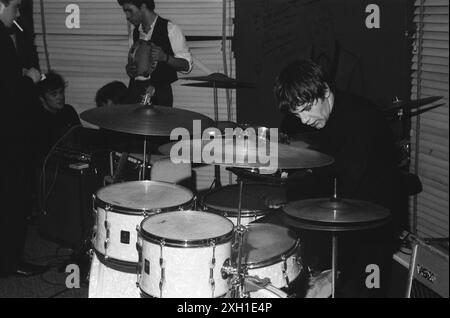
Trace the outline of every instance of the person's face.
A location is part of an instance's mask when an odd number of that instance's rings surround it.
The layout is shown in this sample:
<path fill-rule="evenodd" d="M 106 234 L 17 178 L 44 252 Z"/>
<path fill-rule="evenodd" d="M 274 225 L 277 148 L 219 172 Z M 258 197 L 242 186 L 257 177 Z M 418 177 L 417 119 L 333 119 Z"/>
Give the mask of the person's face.
<path fill-rule="evenodd" d="M 324 99 L 318 99 L 311 103 L 300 105 L 292 112 L 296 117 L 300 118 L 303 124 L 313 127 L 317 129 L 321 129 L 325 127 L 331 112 L 332 108 L 329 98 L 329 92 Z"/>
<path fill-rule="evenodd" d="M 46 92 L 43 99 L 46 105 L 49 109 L 57 111 L 58 110 L 62 110 L 65 104 L 65 95 L 64 88 L 59 88 L 61 89 L 57 89 Z"/>
<path fill-rule="evenodd" d="M 136 6 L 130 3 L 124 3 L 122 7 L 123 10 L 126 16 L 127 21 L 135 26 L 137 26 L 142 23 L 142 18 L 143 12 Z"/>
<path fill-rule="evenodd" d="M 6 4 L 2 3 L 5 7 L 3 11 L 0 15 L 0 19 L 7 28 L 11 28 L 13 25 L 14 20 L 18 18 L 20 15 L 19 9 L 21 4 L 21 0 L 13 0 L 11 1 L 10 1 L 9 5 L 4 5 Z"/>

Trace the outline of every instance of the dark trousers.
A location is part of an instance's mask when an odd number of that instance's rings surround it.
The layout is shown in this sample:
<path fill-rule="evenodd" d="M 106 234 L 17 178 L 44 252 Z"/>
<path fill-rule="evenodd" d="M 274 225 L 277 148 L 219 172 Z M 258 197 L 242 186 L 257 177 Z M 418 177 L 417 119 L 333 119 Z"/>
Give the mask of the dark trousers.
<path fill-rule="evenodd" d="M 141 102 L 142 98 L 146 91 L 149 85 L 152 85 L 150 81 L 135 81 L 131 80 L 128 90 L 128 103 L 133 104 L 137 104 Z M 165 85 L 163 86 L 159 86 L 155 87 L 155 93 L 152 99 L 152 103 L 155 105 L 173 107 L 173 94 L 171 85 Z"/>
<path fill-rule="evenodd" d="M 0 200 L 1 204 L 0 217 L 0 273 L 10 273 L 15 271 L 23 256 L 26 235 L 27 217 L 30 213 L 31 206 L 29 205 L 31 196 L 30 185 L 31 178 L 26 167 L 30 164 L 26 159 L 26 152 L 22 149 L 24 145 L 17 145 L 15 141 L 6 141 L 3 148 L 4 152 L 1 159 L 2 167 L 0 186 Z"/>

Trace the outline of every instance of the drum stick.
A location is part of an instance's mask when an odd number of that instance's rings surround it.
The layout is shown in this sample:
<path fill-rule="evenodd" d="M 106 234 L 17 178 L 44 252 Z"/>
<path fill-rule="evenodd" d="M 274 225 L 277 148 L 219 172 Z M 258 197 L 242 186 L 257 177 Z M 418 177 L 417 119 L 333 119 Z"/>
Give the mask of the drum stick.
<path fill-rule="evenodd" d="M 24 31 L 22 27 L 14 20 L 13 22 L 18 29 L 22 32 Z"/>

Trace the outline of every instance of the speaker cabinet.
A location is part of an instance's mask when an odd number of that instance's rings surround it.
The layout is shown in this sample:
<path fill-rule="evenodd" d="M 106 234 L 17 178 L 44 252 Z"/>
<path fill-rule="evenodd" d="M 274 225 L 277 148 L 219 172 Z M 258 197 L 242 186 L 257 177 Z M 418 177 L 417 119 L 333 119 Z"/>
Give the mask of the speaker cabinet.
<path fill-rule="evenodd" d="M 57 165 L 51 165 L 46 169 L 45 178 L 45 182 L 40 182 L 38 188 L 40 196 L 39 232 L 43 237 L 56 242 L 64 246 L 76 249 L 82 246 L 84 240 L 89 238 L 93 225 L 92 196 L 102 185 L 102 178 L 95 169 L 86 164 L 80 165 L 74 164 L 61 167 Z"/>

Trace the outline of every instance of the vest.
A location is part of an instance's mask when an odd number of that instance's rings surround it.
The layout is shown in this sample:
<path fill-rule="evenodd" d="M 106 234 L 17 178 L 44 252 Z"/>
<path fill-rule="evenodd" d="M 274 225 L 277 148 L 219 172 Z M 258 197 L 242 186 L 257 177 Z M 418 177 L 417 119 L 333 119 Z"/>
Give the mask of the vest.
<path fill-rule="evenodd" d="M 149 82 L 156 88 L 163 86 L 167 86 L 174 82 L 178 79 L 176 71 L 171 67 L 164 62 L 161 61 L 152 73 Z M 174 53 L 171 46 L 167 30 L 168 20 L 158 17 L 153 30 L 152 36 L 150 41 L 160 47 L 168 54 L 173 57 Z M 135 42 L 139 40 L 139 28 L 135 27 L 133 34 L 133 41 Z"/>

